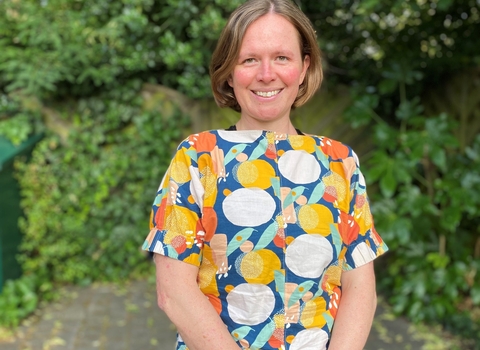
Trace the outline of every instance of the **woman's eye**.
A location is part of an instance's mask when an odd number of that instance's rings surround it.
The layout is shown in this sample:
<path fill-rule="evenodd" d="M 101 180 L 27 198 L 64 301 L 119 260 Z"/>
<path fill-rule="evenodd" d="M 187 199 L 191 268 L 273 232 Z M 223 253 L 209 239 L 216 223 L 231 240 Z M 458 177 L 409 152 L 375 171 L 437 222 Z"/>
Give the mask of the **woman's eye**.
<path fill-rule="evenodd" d="M 253 58 L 248 58 L 244 60 L 244 63 L 252 63 L 256 60 Z"/>

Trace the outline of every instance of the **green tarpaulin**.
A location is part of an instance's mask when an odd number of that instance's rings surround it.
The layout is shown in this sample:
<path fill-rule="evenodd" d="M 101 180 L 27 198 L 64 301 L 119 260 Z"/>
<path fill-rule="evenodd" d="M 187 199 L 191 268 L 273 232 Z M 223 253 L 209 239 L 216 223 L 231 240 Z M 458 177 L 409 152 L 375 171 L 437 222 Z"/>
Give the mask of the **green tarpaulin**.
<path fill-rule="evenodd" d="M 21 274 L 21 269 L 16 257 L 21 239 L 21 234 L 18 225 L 18 219 L 22 214 L 20 206 L 20 191 L 18 183 L 14 176 L 14 161 L 17 156 L 29 155 L 35 144 L 41 139 L 42 135 L 37 135 L 31 137 L 20 145 L 14 145 L 6 139 L 0 136 L 0 293 L 6 280 L 18 278 Z"/>

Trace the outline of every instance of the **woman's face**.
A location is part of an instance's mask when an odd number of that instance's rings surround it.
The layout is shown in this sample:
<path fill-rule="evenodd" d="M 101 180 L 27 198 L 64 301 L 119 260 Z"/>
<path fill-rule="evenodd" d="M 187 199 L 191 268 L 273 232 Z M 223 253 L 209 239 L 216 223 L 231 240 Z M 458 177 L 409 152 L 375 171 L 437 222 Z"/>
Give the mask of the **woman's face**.
<path fill-rule="evenodd" d="M 241 118 L 251 126 L 261 129 L 267 125 L 271 127 L 277 122 L 289 120 L 291 108 L 297 96 L 299 88 L 303 81 L 310 62 L 309 56 L 303 58 L 301 54 L 299 34 L 293 25 L 283 17 L 277 14 L 270 13 L 259 18 L 248 27 L 242 42 L 237 63 L 228 81 L 229 85 L 233 88 L 236 98 L 241 108 Z"/>

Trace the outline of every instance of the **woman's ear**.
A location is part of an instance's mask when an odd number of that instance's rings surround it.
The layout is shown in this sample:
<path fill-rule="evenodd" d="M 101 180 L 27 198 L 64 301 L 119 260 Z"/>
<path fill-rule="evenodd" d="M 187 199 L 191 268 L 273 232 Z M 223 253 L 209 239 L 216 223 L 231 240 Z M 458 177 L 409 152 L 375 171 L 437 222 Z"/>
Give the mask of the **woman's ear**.
<path fill-rule="evenodd" d="M 303 84 L 306 73 L 310 65 L 310 57 L 309 55 L 305 55 L 303 63 L 303 66 L 301 75 L 301 79 L 300 85 Z"/>
<path fill-rule="evenodd" d="M 229 86 L 233 88 L 233 82 L 232 77 L 230 74 L 228 78 L 227 77 L 227 82 L 229 85 Z"/>

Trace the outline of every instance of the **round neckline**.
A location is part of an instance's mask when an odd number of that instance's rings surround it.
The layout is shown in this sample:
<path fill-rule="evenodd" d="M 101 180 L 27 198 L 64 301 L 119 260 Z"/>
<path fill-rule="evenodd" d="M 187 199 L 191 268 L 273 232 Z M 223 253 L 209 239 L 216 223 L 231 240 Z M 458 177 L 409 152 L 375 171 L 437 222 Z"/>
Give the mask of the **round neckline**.
<path fill-rule="evenodd" d="M 223 130 L 228 131 L 257 131 L 255 132 L 261 131 L 262 133 L 266 133 L 270 132 L 278 135 L 297 136 L 307 136 L 307 135 L 303 133 L 300 129 L 296 128 L 295 129 L 297 133 L 297 135 L 291 134 L 279 133 L 274 131 L 266 130 L 237 130 L 236 125 L 232 125 L 228 128 Z"/>

